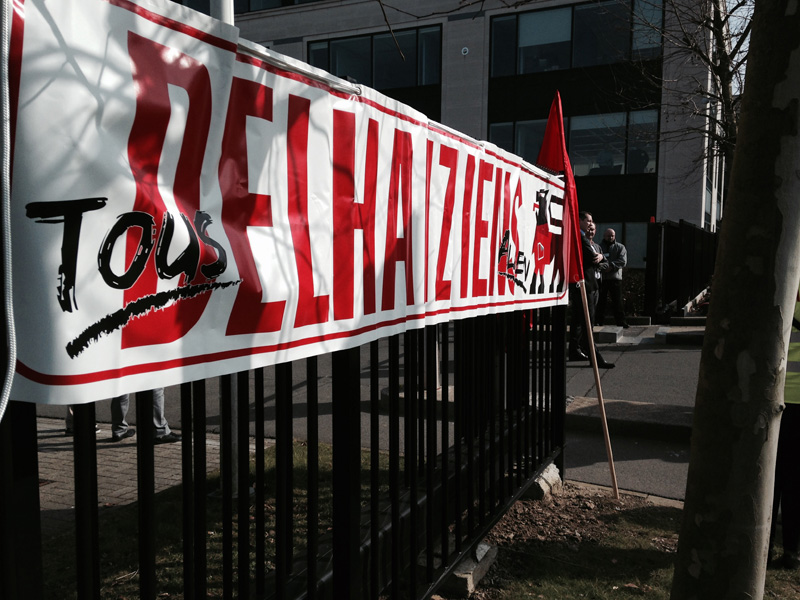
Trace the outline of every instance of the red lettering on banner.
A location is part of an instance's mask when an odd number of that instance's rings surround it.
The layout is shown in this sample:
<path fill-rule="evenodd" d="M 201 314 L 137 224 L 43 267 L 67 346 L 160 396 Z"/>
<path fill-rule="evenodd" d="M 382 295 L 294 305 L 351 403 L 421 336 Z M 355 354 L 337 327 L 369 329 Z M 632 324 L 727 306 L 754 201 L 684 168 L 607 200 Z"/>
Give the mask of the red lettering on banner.
<path fill-rule="evenodd" d="M 481 240 L 488 237 L 488 222 L 483 219 L 483 209 L 484 183 L 493 179 L 493 165 L 481 159 L 478 179 L 477 200 L 475 223 L 475 233 L 473 243 L 473 257 L 472 261 L 473 269 L 473 274 L 472 297 L 476 298 L 486 296 L 487 292 L 487 280 L 480 278 L 480 270 L 481 258 L 480 254 Z"/>
<path fill-rule="evenodd" d="M 500 186 L 503 182 L 503 171 L 501 167 L 497 167 L 495 179 L 495 190 L 494 211 L 492 222 L 492 233 L 490 249 L 488 258 L 489 266 L 489 295 L 494 295 L 494 283 L 498 279 L 498 294 L 505 294 L 504 276 L 499 275 L 499 248 L 498 239 L 502 239 L 502 233 L 500 230 L 500 215 L 502 210 L 506 223 L 508 219 L 508 210 L 507 205 L 510 200 L 509 179 L 511 173 L 505 173 L 505 186 Z M 504 187 L 506 192 L 506 201 L 504 205 L 503 201 L 503 193 Z"/>
<path fill-rule="evenodd" d="M 489 250 L 487 258 L 488 268 L 488 292 L 490 296 L 494 294 L 494 283 L 496 278 L 497 258 L 497 232 L 499 224 L 499 217 L 501 209 L 502 195 L 502 177 L 503 173 L 502 168 L 497 166 L 495 176 L 495 188 L 491 224 L 491 234 Z"/>
<path fill-rule="evenodd" d="M 412 214 L 412 164 L 413 154 L 411 133 L 395 130 L 394 142 L 388 201 L 388 216 L 384 262 L 384 273 L 382 303 L 382 310 L 394 310 L 396 262 L 405 262 L 406 288 L 406 301 L 408 306 L 414 305 L 412 234 L 411 218 Z M 398 215 L 397 214 L 399 201 L 402 193 L 403 236 L 397 236 Z"/>
<path fill-rule="evenodd" d="M 355 229 L 363 229 L 363 268 L 364 314 L 375 313 L 375 252 L 374 217 L 375 213 L 378 157 L 378 122 L 370 118 L 368 124 L 364 193 L 364 203 L 357 203 L 355 195 L 355 113 L 333 110 L 333 229 L 334 319 L 349 319 L 354 317 L 354 263 Z"/>
<path fill-rule="evenodd" d="M 519 261 L 520 251 L 519 240 L 519 236 L 517 224 L 517 212 L 521 208 L 523 203 L 522 188 L 522 181 L 520 177 L 518 181 L 512 204 L 510 224 L 511 236 L 515 251 L 512 264 L 509 270 L 514 277 L 518 276 L 517 269 L 517 265 Z M 510 289 L 513 295 L 515 282 L 513 278 L 509 283 Z M 511 255 L 509 251 L 509 259 Z"/>
<path fill-rule="evenodd" d="M 222 147 L 222 153 L 219 169 L 219 177 L 223 198 L 222 221 L 236 260 L 239 275 L 242 280 L 227 324 L 226 335 L 237 335 L 276 331 L 281 329 L 286 302 L 282 300 L 262 303 L 262 289 L 247 233 L 247 227 L 273 227 L 270 195 L 254 194 L 249 192 L 246 133 L 246 120 L 249 115 L 272 122 L 273 95 L 271 89 L 258 83 L 233 77 Z"/>
<path fill-rule="evenodd" d="M 326 322 L 329 317 L 329 295 L 314 296 L 313 269 L 308 214 L 308 142 L 310 99 L 289 95 L 288 133 L 288 202 L 290 226 L 292 235 L 299 285 L 299 295 L 295 323 L 295 327 Z"/>
<path fill-rule="evenodd" d="M 152 231 L 143 231 L 140 235 L 158 237 L 165 218 L 166 206 L 158 188 L 158 173 L 171 112 L 168 85 L 184 88 L 189 98 L 189 110 L 173 187 L 174 200 L 188 227 L 199 207 L 201 170 L 210 127 L 212 99 L 210 80 L 206 67 L 189 56 L 129 31 L 128 46 L 136 92 L 136 110 L 128 142 L 128 158 L 136 185 L 134 211 L 147 213 L 154 217 L 155 225 Z M 122 348 L 173 342 L 185 335 L 198 321 L 210 298 L 208 293 L 173 304 L 127 323 L 122 331 Z M 125 305 L 157 292 L 158 276 L 155 260 L 151 254 L 141 275 L 123 295 Z M 179 286 L 205 280 L 203 276 L 190 269 L 185 271 L 179 266 L 185 262 L 192 262 L 189 249 L 170 265 L 161 265 L 165 275 L 181 272 Z M 129 230 L 126 238 L 125 265 L 131 265 L 135 260 L 141 237 L 135 230 Z M 216 257 L 205 245 L 201 245 L 199 263 L 214 262 Z M 187 280 L 187 272 L 196 273 L 191 281 Z"/>
<path fill-rule="evenodd" d="M 500 229 L 500 235 L 504 235 L 509 229 L 511 217 L 511 173 L 506 173 L 505 182 L 503 186 L 503 225 Z M 509 253 L 512 248 L 508 248 L 509 252 L 506 252 L 497 267 L 497 292 L 500 294 L 506 294 L 506 278 L 499 274 L 500 272 L 507 273 L 511 256 Z M 508 279 L 508 287 L 512 294 L 514 293 L 514 283 L 513 279 Z"/>
<path fill-rule="evenodd" d="M 475 171 L 475 157 L 468 154 L 467 159 L 465 178 L 465 185 L 462 208 L 462 229 L 461 252 L 460 294 L 462 298 L 466 298 L 468 293 L 469 281 L 469 261 L 470 257 L 469 246 L 471 227 L 471 217 L 473 197 L 473 190 Z"/>
<path fill-rule="evenodd" d="M 428 289 L 429 285 L 429 261 L 430 209 L 431 175 L 434 144 L 432 140 L 427 140 L 426 154 L 425 205 L 425 213 L 424 254 L 425 258 L 424 263 L 424 301 L 428 303 L 429 297 Z"/>
<path fill-rule="evenodd" d="M 444 200 L 443 214 L 436 275 L 436 300 L 449 300 L 451 291 L 451 280 L 444 280 L 444 275 L 450 240 L 450 235 L 455 197 L 455 188 L 457 175 L 458 151 L 452 148 L 442 145 L 440 151 L 439 164 L 449 169 L 449 173 Z"/>

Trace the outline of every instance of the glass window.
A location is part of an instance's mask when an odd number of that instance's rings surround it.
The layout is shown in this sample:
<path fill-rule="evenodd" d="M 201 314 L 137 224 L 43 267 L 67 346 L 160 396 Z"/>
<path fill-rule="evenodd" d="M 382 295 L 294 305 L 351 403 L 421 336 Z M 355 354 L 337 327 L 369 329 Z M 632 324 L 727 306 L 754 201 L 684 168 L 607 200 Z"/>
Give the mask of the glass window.
<path fill-rule="evenodd" d="M 535 163 L 538 157 L 544 137 L 547 120 L 522 121 L 517 123 L 515 130 L 515 152 L 525 160 L 531 163 Z"/>
<path fill-rule="evenodd" d="M 526 13 L 519 16 L 518 73 L 522 74 L 570 68 L 570 47 L 572 12 L 571 8 L 558 9 Z"/>
<path fill-rule="evenodd" d="M 375 35 L 373 39 L 373 86 L 377 89 L 389 89 L 403 87 L 414 87 L 417 83 L 416 73 L 417 57 L 416 30 L 396 32 L 393 37 L 390 33 Z"/>
<path fill-rule="evenodd" d="M 658 127 L 658 110 L 646 110 L 630 112 L 629 117 L 628 144 L 628 160 L 627 173 L 654 173 L 656 169 L 657 139 Z"/>
<path fill-rule="evenodd" d="M 342 78 L 352 77 L 356 82 L 372 87 L 371 68 L 371 37 L 360 37 L 335 40 L 329 41 L 330 63 L 330 70 L 332 74 Z"/>
<path fill-rule="evenodd" d="M 277 8 L 285 5 L 285 3 L 280 0 L 249 0 L 249 10 L 253 11 L 265 9 Z"/>
<path fill-rule="evenodd" d="M 328 42 L 313 42 L 309 43 L 308 52 L 308 61 L 310 65 L 329 71 L 330 69 L 329 63 Z"/>
<path fill-rule="evenodd" d="M 621 1 L 611 0 L 612 1 L 575 7 L 574 48 L 573 66 L 582 67 L 619 62 L 627 59 L 629 54 L 631 30 L 629 5 Z"/>
<path fill-rule="evenodd" d="M 647 254 L 647 233 L 648 223 L 643 223 L 627 222 L 624 227 L 624 233 L 620 240 L 626 247 L 628 260 L 627 265 L 628 268 L 646 268 L 645 258 Z M 622 234 L 618 231 L 616 231 L 618 239 Z"/>
<path fill-rule="evenodd" d="M 489 141 L 499 147 L 511 153 L 515 153 L 514 142 L 514 127 L 513 123 L 497 123 L 489 125 Z"/>
<path fill-rule="evenodd" d="M 624 171 L 625 155 L 625 147 L 626 113 L 609 113 L 609 114 L 575 117 L 570 118 L 569 152 L 575 176 L 592 175 L 608 175 L 619 174 Z"/>
<path fill-rule="evenodd" d="M 189 7 L 196 11 L 201 12 L 207 15 L 210 15 L 210 0 L 177 0 L 179 4 Z M 241 0 L 235 0 L 237 7 L 241 2 Z M 244 5 L 246 8 L 247 4 L 246 0 L 244 0 Z"/>
<path fill-rule="evenodd" d="M 234 0 L 234 10 L 235 14 L 240 14 L 252 11 L 282 7 L 297 5 L 320 1 L 321 0 Z M 200 0 L 207 2 L 209 0 Z"/>
<path fill-rule="evenodd" d="M 418 85 L 435 85 L 440 83 L 441 59 L 441 31 L 439 27 L 420 28 L 418 35 L 419 39 L 418 43 L 419 47 L 418 56 Z"/>
<path fill-rule="evenodd" d="M 661 37 L 663 14 L 661 0 L 634 0 L 634 15 L 632 39 L 632 45 L 633 59 L 645 59 L 660 55 L 661 48 Z"/>
<path fill-rule="evenodd" d="M 517 23 L 516 15 L 493 18 L 491 25 L 491 77 L 498 77 L 516 74 Z"/>

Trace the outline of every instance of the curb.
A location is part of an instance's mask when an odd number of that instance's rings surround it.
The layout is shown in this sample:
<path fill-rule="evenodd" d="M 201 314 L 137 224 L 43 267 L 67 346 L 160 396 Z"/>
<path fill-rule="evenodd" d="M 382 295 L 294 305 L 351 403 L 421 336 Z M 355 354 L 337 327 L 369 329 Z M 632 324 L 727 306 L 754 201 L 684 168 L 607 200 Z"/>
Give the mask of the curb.
<path fill-rule="evenodd" d="M 684 501 L 676 499 L 664 497 L 636 491 L 619 489 L 620 496 L 633 496 L 642 498 L 654 505 L 663 507 L 674 508 L 682 510 L 684 507 Z M 563 481 L 565 485 L 570 485 L 589 492 L 606 494 L 611 495 L 613 492 L 610 486 L 581 482 L 567 478 Z"/>
<path fill-rule="evenodd" d="M 693 414 L 693 408 L 681 406 L 611 399 L 605 399 L 604 402 L 609 433 L 632 437 L 643 437 L 664 440 L 687 440 L 691 437 Z M 575 431 L 596 432 L 601 430 L 600 413 L 597 398 L 575 397 L 568 401 L 565 424 L 567 431 Z"/>
<path fill-rule="evenodd" d="M 655 338 L 656 343 L 661 343 L 671 345 L 703 346 L 705 327 L 661 327 L 656 331 Z"/>

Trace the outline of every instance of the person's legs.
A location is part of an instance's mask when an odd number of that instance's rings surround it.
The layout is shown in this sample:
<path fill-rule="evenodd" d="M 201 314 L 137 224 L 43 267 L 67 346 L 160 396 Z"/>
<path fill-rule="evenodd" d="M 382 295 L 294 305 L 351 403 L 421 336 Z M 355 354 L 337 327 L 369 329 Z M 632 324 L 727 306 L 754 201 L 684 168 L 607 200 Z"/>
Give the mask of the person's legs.
<path fill-rule="evenodd" d="M 126 420 L 127 413 L 129 406 L 129 394 L 125 394 L 112 398 L 111 402 L 112 436 L 115 438 L 122 438 L 129 431 L 129 426 Z"/>
<path fill-rule="evenodd" d="M 581 349 L 582 334 L 585 330 L 583 309 L 580 291 L 576 285 L 571 285 L 569 290 L 570 304 L 570 326 L 569 349 L 569 359 L 574 360 L 584 358 L 579 355 L 583 353 Z"/>
<path fill-rule="evenodd" d="M 73 412 L 72 406 L 68 404 L 65 417 L 65 431 L 66 435 L 71 435 L 73 432 L 74 423 Z"/>
<path fill-rule="evenodd" d="M 156 438 L 166 436 L 170 434 L 170 429 L 164 413 L 165 400 L 164 399 L 164 388 L 157 388 L 153 390 L 153 421 L 155 432 L 154 434 Z"/>

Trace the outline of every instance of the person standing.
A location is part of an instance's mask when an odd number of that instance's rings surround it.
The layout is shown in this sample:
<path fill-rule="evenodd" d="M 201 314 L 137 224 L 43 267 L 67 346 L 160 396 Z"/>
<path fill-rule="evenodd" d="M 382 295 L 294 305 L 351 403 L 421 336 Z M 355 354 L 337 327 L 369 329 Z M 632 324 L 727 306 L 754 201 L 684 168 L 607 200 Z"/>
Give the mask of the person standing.
<path fill-rule="evenodd" d="M 594 303 L 591 295 L 599 289 L 596 274 L 599 265 L 604 259 L 603 255 L 595 251 L 587 234 L 589 227 L 593 222 L 592 214 L 582 210 L 579 215 L 581 235 L 581 258 L 585 289 L 586 289 L 590 322 L 594 323 Z M 581 293 L 577 285 L 573 283 L 570 287 L 570 298 L 571 310 L 569 351 L 568 358 L 573 361 L 582 360 L 588 360 L 589 344 L 588 337 L 589 333 L 586 328 L 582 305 Z M 597 365 L 602 368 L 614 368 L 614 364 L 606 362 L 595 348 L 595 354 Z"/>
<path fill-rule="evenodd" d="M 624 312 L 622 288 L 622 270 L 627 264 L 627 251 L 624 245 L 617 241 L 614 229 L 608 228 L 605 232 L 601 244 L 602 252 L 606 258 L 608 267 L 602 274 L 597 312 L 598 322 L 603 325 L 605 316 L 607 296 L 611 296 L 612 309 L 616 325 L 625 328 L 629 328 Z"/>
<path fill-rule="evenodd" d="M 181 436 L 171 431 L 164 413 L 164 388 L 155 388 L 153 392 L 153 424 L 155 432 L 154 444 L 171 443 L 181 441 Z M 112 432 L 112 441 L 118 442 L 131 437 L 135 435 L 135 429 L 129 426 L 126 420 L 127 413 L 129 406 L 129 394 L 123 394 L 112 399 L 111 404 Z"/>
<path fill-rule="evenodd" d="M 800 480 L 797 476 L 797 458 L 800 454 L 800 376 L 800 291 L 796 303 L 788 353 L 784 392 L 784 410 L 781 417 L 778 439 L 775 473 L 773 505 L 769 545 L 770 557 L 775 536 L 777 519 L 779 510 L 782 518 L 782 542 L 783 554 L 780 562 L 785 569 L 800 569 Z"/>

